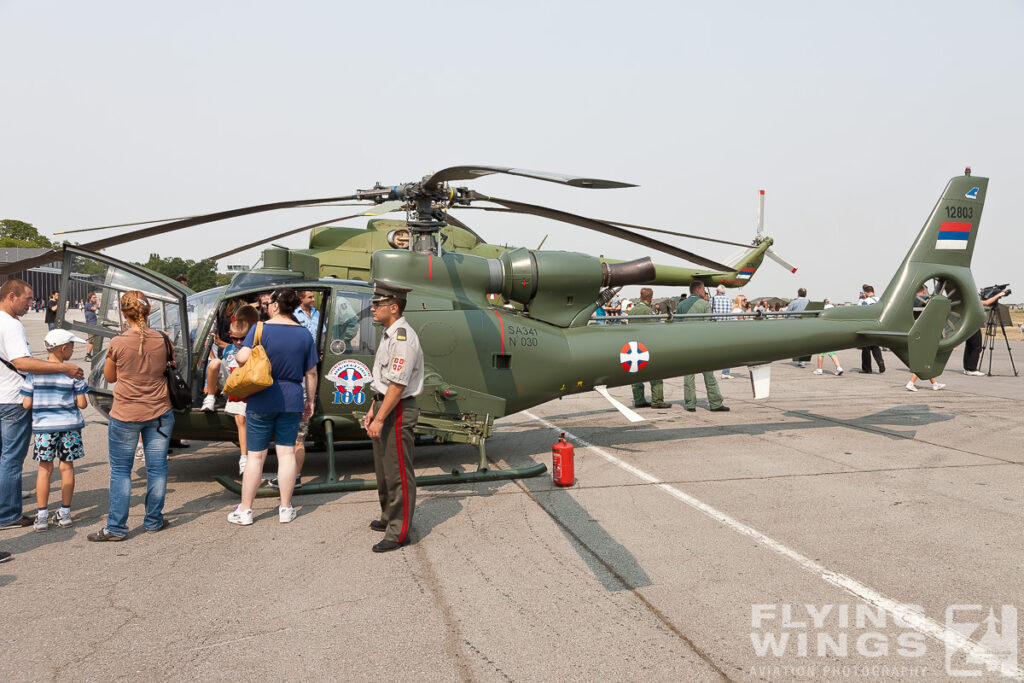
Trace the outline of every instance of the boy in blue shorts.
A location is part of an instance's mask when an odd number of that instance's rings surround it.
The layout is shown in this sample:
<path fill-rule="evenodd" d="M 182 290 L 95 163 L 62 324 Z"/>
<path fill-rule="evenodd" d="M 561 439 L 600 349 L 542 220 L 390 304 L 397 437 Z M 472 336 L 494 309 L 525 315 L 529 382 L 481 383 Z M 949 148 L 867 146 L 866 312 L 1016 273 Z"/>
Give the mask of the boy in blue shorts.
<path fill-rule="evenodd" d="M 56 523 L 63 527 L 70 527 L 72 523 L 70 506 L 74 490 L 74 460 L 85 456 L 81 432 L 84 420 L 80 409 L 85 408 L 88 389 L 85 380 L 74 380 L 63 374 L 35 375 L 29 373 L 26 377 L 20 392 L 23 397 L 22 405 L 27 410 L 32 410 L 32 425 L 34 441 L 33 457 L 39 464 L 36 487 L 38 511 L 34 527 L 36 531 L 47 531 L 49 519 L 47 506 L 54 461 L 58 461 L 61 478 L 61 506 L 57 512 Z M 51 362 L 66 363 L 73 354 L 75 342 L 86 342 L 65 329 L 53 329 L 43 339 Z"/>

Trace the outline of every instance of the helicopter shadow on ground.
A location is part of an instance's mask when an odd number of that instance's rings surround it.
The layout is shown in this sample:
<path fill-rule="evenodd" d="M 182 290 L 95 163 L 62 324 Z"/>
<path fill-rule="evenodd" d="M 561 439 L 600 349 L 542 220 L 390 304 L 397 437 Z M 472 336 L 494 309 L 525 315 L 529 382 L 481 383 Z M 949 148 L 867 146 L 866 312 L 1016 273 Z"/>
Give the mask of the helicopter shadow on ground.
<path fill-rule="evenodd" d="M 177 509 L 164 512 L 178 527 L 222 507 L 225 512 L 238 501 L 238 496 L 212 481 L 215 475 L 228 474 L 237 480 L 237 445 L 216 442 L 206 444 L 187 455 L 171 459 L 167 483 L 210 483 L 215 489 L 209 493 L 187 501 Z M 414 539 L 424 538 L 438 525 L 458 514 L 464 508 L 459 499 L 468 496 L 490 496 L 506 482 L 497 481 L 425 487 L 419 487 L 415 516 Z M 417 475 L 429 475 L 456 470 L 464 472 L 476 471 L 478 455 L 475 447 L 462 444 L 417 444 L 415 454 Z M 354 443 L 336 450 L 335 462 L 338 481 L 373 480 L 375 476 L 372 449 Z M 375 496 L 374 490 L 327 492 L 303 494 L 298 488 L 293 499 L 300 518 L 325 504 L 334 503 L 354 494 Z M 323 482 L 327 468 L 326 450 L 309 448 L 303 468 L 303 486 Z M 264 464 L 263 477 L 275 476 L 278 461 L 271 451 Z M 276 508 L 258 512 L 256 520 L 277 515 Z"/>
<path fill-rule="evenodd" d="M 522 479 L 516 482 L 551 519 L 594 576 L 607 591 L 631 590 L 651 585 L 652 581 L 634 555 L 608 532 L 574 496 L 572 487 L 564 488 L 554 486 L 549 475 Z M 523 439 L 523 433 L 497 432 L 488 442 L 489 451 L 498 457 L 506 453 L 514 453 L 512 467 L 523 467 L 535 464 L 546 456 L 547 446 L 531 445 L 528 439 Z M 539 536 L 537 542 L 558 557 L 558 550 L 546 546 Z M 532 448 L 533 454 L 523 452 Z M 544 430 L 545 437 L 551 431 Z"/>
<path fill-rule="evenodd" d="M 954 419 L 956 414 L 933 412 L 929 404 L 895 406 L 863 417 L 848 419 L 815 413 L 809 410 L 794 410 L 781 413 L 784 418 L 795 418 L 800 421 L 770 421 L 741 424 L 702 425 L 691 427 L 665 427 L 671 423 L 661 422 L 656 426 L 650 423 L 598 425 L 588 423 L 574 424 L 579 415 L 569 414 L 552 416 L 545 418 L 566 428 L 575 430 L 582 435 L 601 435 L 594 438 L 602 445 L 613 446 L 627 452 L 640 452 L 629 448 L 630 444 L 739 435 L 757 436 L 772 433 L 838 427 L 877 434 L 893 440 L 914 439 L 917 433 L 915 429 L 894 429 L 898 427 L 921 427 Z M 531 422 L 516 422 L 507 426 L 527 426 Z M 699 400 L 697 406 L 707 409 L 707 401 Z M 549 428 L 538 425 L 540 431 L 551 433 Z"/>
<path fill-rule="evenodd" d="M 13 575 L 4 574 L 0 576 L 0 589 L 15 582 L 17 578 Z"/>

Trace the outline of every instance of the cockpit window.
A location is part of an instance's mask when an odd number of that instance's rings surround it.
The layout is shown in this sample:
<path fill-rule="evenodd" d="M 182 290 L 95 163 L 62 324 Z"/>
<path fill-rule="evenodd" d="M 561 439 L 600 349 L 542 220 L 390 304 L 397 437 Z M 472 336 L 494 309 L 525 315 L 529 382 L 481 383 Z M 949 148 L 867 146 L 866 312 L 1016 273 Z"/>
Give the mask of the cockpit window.
<path fill-rule="evenodd" d="M 227 287 L 218 287 L 188 297 L 186 301 L 187 305 L 189 328 L 192 342 L 198 334 L 205 330 L 217 306 L 218 301 Z"/>
<path fill-rule="evenodd" d="M 372 314 L 369 307 L 369 294 L 359 294 L 339 291 L 333 302 L 334 309 L 328 337 L 329 351 L 337 355 L 347 354 L 360 355 L 374 354 L 376 350 L 376 340 L 372 324 Z"/>
<path fill-rule="evenodd" d="M 410 242 L 410 232 L 406 229 L 398 229 L 392 231 L 387 234 L 387 242 L 393 247 L 397 249 L 408 249 Z"/>

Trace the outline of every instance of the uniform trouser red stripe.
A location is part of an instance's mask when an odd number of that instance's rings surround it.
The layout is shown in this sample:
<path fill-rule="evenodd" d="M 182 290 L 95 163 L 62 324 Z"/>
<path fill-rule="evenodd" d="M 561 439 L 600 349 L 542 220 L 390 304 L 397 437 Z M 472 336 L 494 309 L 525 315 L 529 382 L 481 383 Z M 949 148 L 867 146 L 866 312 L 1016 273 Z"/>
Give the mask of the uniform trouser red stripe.
<path fill-rule="evenodd" d="M 381 507 L 381 521 L 387 525 L 385 539 L 403 542 L 407 539 L 411 526 L 415 505 L 416 489 L 413 462 L 414 429 L 418 418 L 418 412 L 413 399 L 404 399 L 385 419 L 380 437 L 373 440 L 373 447 L 378 494 Z"/>

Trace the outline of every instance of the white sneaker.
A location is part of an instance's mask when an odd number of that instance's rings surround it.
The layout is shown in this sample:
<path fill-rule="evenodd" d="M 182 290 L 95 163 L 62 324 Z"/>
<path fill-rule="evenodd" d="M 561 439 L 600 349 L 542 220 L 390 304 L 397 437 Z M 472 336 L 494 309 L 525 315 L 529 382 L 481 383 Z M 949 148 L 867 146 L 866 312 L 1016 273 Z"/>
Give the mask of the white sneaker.
<path fill-rule="evenodd" d="M 731 374 L 723 374 L 719 377 L 721 377 L 721 379 L 732 379 L 732 378 Z"/>
<path fill-rule="evenodd" d="M 978 370 L 973 371 L 969 371 L 965 370 L 963 374 L 970 376 L 985 376 L 985 373 Z"/>
<path fill-rule="evenodd" d="M 946 386 L 945 384 L 941 383 L 936 383 L 932 384 L 932 389 L 936 391 L 941 390 Z"/>
<path fill-rule="evenodd" d="M 251 509 L 247 510 L 239 510 L 240 506 L 236 506 L 232 512 L 227 516 L 228 522 L 239 525 L 249 525 L 253 524 L 253 512 Z"/>
<path fill-rule="evenodd" d="M 241 455 L 238 462 L 239 470 L 239 476 L 243 476 L 247 460 L 247 455 Z"/>
<path fill-rule="evenodd" d="M 823 374 L 823 370 L 820 368 L 816 369 L 815 369 L 812 374 L 818 375 L 822 375 Z"/>
<path fill-rule="evenodd" d="M 34 524 L 34 530 L 38 532 L 44 532 L 48 530 L 49 522 L 48 514 L 47 516 L 37 514 Z"/>
<path fill-rule="evenodd" d="M 60 527 L 65 528 L 72 526 L 73 523 L 70 511 L 65 511 L 61 509 L 58 509 L 56 516 L 57 523 Z"/>
<path fill-rule="evenodd" d="M 802 361 L 801 360 L 798 364 L 798 366 L 802 368 L 806 366 L 806 362 Z"/>
<path fill-rule="evenodd" d="M 215 412 L 215 396 L 213 395 L 207 394 L 204 399 L 201 408 L 205 412 Z"/>
<path fill-rule="evenodd" d="M 906 389 L 909 391 L 915 392 L 919 389 L 915 386 L 913 382 L 908 382 L 906 385 Z"/>
<path fill-rule="evenodd" d="M 141 443 L 136 446 L 135 455 L 135 459 L 145 459 L 145 452 L 144 447 Z"/>
<path fill-rule="evenodd" d="M 835 372 L 836 376 L 841 376 L 845 373 L 844 372 L 843 368 L 839 367 L 838 367 Z"/>
<path fill-rule="evenodd" d="M 286 508 L 279 506 L 279 521 L 283 524 L 288 523 L 292 521 L 296 518 L 297 514 L 294 506 Z"/>

